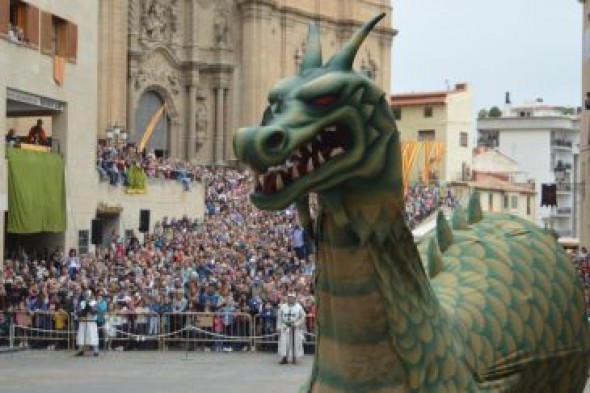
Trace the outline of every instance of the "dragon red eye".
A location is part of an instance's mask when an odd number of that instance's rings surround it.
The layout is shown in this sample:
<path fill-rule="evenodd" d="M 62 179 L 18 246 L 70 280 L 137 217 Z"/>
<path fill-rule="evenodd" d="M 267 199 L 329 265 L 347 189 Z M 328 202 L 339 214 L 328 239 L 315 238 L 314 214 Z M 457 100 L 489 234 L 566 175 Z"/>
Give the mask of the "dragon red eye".
<path fill-rule="evenodd" d="M 325 95 L 314 99 L 312 102 L 312 104 L 321 106 L 325 106 L 333 104 L 336 101 L 337 97 L 336 95 Z"/>

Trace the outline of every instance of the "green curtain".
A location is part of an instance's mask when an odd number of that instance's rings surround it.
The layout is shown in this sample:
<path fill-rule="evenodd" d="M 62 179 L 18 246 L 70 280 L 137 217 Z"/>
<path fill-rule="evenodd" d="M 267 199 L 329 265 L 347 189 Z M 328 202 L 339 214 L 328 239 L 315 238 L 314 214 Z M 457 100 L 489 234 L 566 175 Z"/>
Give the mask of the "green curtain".
<path fill-rule="evenodd" d="M 23 150 L 12 148 L 7 148 L 8 174 L 8 207 L 7 232 L 22 234 L 44 232 L 62 232 L 66 230 L 66 211 L 65 172 L 63 158 L 56 154 Z"/>

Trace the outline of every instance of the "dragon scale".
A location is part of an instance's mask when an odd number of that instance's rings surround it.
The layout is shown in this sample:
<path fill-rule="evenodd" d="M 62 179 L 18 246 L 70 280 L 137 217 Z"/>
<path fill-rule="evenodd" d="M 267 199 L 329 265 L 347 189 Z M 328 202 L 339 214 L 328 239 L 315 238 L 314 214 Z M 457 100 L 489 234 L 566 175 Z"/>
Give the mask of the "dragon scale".
<path fill-rule="evenodd" d="M 589 363 L 590 335 L 582 290 L 568 257 L 552 236 L 532 223 L 507 214 L 482 214 L 478 194 L 473 194 L 467 209 L 457 208 L 450 223 L 439 213 L 436 231 L 417 247 L 405 222 L 399 134 L 383 92 L 372 81 L 352 70 L 355 55 L 364 39 L 384 15 L 365 24 L 325 65 L 322 61 L 317 25 L 311 25 L 305 58 L 299 75 L 279 82 L 269 93 L 269 103 L 260 126 L 239 129 L 234 136 L 235 155 L 253 169 L 255 184 L 251 200 L 259 208 L 278 211 L 295 202 L 302 225 L 312 234 L 317 245 L 316 282 L 318 313 L 316 352 L 311 378 L 301 392 L 325 393 L 336 392 L 414 393 L 423 392 L 521 392 L 579 393 L 584 389 Z M 315 224 L 309 214 L 308 193 L 317 193 L 320 209 Z"/>

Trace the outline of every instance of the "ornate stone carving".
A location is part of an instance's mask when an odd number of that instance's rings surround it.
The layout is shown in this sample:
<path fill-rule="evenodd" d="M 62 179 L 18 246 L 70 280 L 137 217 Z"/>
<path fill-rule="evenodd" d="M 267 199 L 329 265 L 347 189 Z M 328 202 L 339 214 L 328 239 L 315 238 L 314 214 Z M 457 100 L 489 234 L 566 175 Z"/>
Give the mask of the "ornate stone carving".
<path fill-rule="evenodd" d="M 196 113 L 195 125 L 196 133 L 196 142 L 197 148 L 202 145 L 206 138 L 207 133 L 208 119 L 208 112 L 206 104 L 203 100 L 199 100 L 197 104 Z"/>
<path fill-rule="evenodd" d="M 130 0 L 128 4 L 128 19 L 129 31 L 132 33 L 138 33 L 138 23 L 140 18 L 141 12 L 141 6 L 139 2 L 141 0 Z"/>
<path fill-rule="evenodd" d="M 227 2 L 224 0 L 217 2 L 214 14 L 213 30 L 214 43 L 215 48 L 226 48 L 229 44 L 229 22 L 229 8 Z"/>
<path fill-rule="evenodd" d="M 362 59 L 361 68 L 361 72 L 367 76 L 369 78 L 375 80 L 376 76 L 377 69 L 377 65 L 373 58 L 372 57 L 369 49 L 367 49 L 365 55 Z"/>
<path fill-rule="evenodd" d="M 171 67 L 169 63 L 163 54 L 156 52 L 146 60 L 134 74 L 133 72 L 131 76 L 134 81 L 134 86 L 136 90 L 139 90 L 150 84 L 158 84 L 168 89 L 172 94 L 177 95 L 180 90 L 180 83 L 177 71 Z"/>
<path fill-rule="evenodd" d="M 169 42 L 178 40 L 178 19 L 177 0 L 172 0 L 168 1 L 162 0 L 147 0 L 144 4 L 142 19 L 142 36 L 145 42 Z"/>

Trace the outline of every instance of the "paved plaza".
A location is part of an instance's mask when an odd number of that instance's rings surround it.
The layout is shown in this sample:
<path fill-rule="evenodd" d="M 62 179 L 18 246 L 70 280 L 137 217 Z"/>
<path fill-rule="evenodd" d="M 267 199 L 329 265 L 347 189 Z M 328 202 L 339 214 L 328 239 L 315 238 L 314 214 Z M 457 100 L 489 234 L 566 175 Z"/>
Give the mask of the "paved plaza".
<path fill-rule="evenodd" d="M 0 393 L 79 393 L 115 393 L 122 392 L 136 393 L 267 393 L 295 393 L 308 377 L 313 360 L 312 356 L 306 356 L 299 364 L 279 366 L 277 356 L 264 353 L 218 353 L 196 352 L 116 352 L 102 353 L 97 359 L 90 356 L 83 358 L 73 357 L 73 352 L 63 351 L 25 351 L 0 355 Z"/>
<path fill-rule="evenodd" d="M 308 377 L 313 358 L 307 355 L 298 365 L 279 366 L 275 355 L 263 353 L 153 352 L 115 352 L 103 353 L 97 358 L 90 357 L 80 358 L 73 357 L 73 352 L 63 351 L 25 351 L 0 355 L 0 392 L 5 393 L 116 393 L 120 392 L 139 393 L 295 393 Z M 586 386 L 584 393 L 590 393 L 590 386 Z"/>

